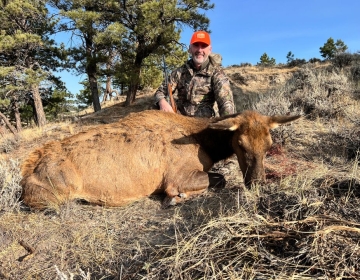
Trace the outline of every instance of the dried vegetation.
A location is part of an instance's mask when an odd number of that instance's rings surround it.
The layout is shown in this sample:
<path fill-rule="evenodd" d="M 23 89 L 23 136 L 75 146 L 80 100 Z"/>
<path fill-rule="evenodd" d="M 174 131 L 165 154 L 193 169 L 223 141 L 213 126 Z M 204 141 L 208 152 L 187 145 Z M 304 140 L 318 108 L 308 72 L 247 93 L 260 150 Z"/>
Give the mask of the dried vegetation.
<path fill-rule="evenodd" d="M 212 171 L 222 173 L 226 181 L 226 186 L 214 186 L 204 195 L 172 208 L 161 209 L 161 197 L 156 196 L 142 200 L 124 208 L 107 208 L 70 202 L 59 209 L 31 213 L 19 200 L 19 164 L 27 152 L 47 141 L 64 137 L 100 124 L 114 121 L 133 111 L 151 107 L 151 95 L 145 95 L 132 106 L 125 108 L 119 103 L 106 108 L 100 112 L 83 116 L 74 123 L 48 125 L 52 128 L 34 132 L 33 138 L 27 134 L 15 139 L 6 136 L 1 140 L 0 183 L 0 279 L 360 279 L 360 185 L 359 168 L 360 120 L 358 63 L 340 70 L 329 65 L 307 65 L 294 69 L 271 69 L 263 74 L 249 66 L 249 77 L 245 67 L 226 69 L 233 80 L 232 84 L 238 109 L 254 109 L 266 114 L 292 114 L 301 112 L 305 115 L 301 120 L 273 132 L 274 144 L 266 159 L 267 184 L 244 188 L 235 157 L 215 165 Z M 247 82 L 253 75 L 261 82 L 260 90 L 255 94 L 257 85 Z"/>

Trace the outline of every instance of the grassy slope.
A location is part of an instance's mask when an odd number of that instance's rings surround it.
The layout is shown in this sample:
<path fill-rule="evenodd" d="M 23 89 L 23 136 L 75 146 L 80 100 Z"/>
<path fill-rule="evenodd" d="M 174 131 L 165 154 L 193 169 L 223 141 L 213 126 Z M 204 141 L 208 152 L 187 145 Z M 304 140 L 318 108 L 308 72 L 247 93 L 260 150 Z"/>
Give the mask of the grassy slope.
<path fill-rule="evenodd" d="M 358 160 L 360 110 L 356 87 L 346 71 L 339 72 L 326 65 L 319 69 L 314 67 L 290 69 L 282 68 L 261 69 L 254 67 L 225 69 L 231 79 L 238 111 L 245 109 L 255 109 L 265 114 L 303 113 L 305 118 L 273 132 L 274 144 L 267 157 L 266 166 L 268 180 L 266 184 L 248 189 L 244 188 L 235 158 L 215 166 L 213 170 L 223 173 L 227 182 L 225 188 L 211 188 L 207 194 L 172 208 L 160 209 L 161 197 L 152 197 L 123 208 L 107 208 L 70 202 L 59 209 L 31 213 L 16 200 L 19 195 L 19 163 L 33 148 L 53 139 L 59 139 L 100 124 L 112 122 L 133 111 L 151 108 L 151 95 L 145 95 L 132 106 L 124 109 L 121 103 L 112 105 L 95 114 L 88 113 L 75 122 L 52 123 L 42 130 L 25 130 L 17 141 L 10 135 L 2 139 L 0 201 L 0 279 L 270 279 L 310 279 L 359 278 L 360 199 Z"/>

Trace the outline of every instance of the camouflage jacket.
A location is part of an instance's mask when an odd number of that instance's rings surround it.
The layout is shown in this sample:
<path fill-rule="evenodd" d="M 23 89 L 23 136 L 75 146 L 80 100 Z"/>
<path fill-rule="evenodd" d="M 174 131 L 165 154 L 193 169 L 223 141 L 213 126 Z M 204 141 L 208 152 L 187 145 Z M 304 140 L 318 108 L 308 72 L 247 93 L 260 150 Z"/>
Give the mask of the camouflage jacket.
<path fill-rule="evenodd" d="M 206 117 L 213 117 L 217 115 L 223 116 L 235 113 L 235 107 L 229 81 L 219 63 L 220 62 L 215 60 L 221 58 L 218 54 L 217 57 L 212 54 L 199 71 L 194 70 L 192 60 L 187 61 L 184 65 L 174 70 L 170 76 L 170 82 L 174 98 L 176 102 L 177 109 L 181 114 L 189 116 Z M 165 82 L 165 80 L 155 93 L 155 102 L 157 103 L 162 99 L 168 97 L 167 89 Z M 214 106 L 216 101 L 217 108 Z"/>

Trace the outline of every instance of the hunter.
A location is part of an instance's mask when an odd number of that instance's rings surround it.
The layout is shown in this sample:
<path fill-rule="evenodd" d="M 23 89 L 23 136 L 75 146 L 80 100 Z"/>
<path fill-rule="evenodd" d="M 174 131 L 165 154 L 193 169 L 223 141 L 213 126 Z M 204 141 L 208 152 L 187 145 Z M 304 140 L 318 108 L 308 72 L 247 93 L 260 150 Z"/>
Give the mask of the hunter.
<path fill-rule="evenodd" d="M 217 115 L 217 109 L 220 116 L 233 115 L 236 111 L 228 77 L 225 74 L 221 66 L 221 55 L 211 53 L 212 49 L 210 35 L 204 31 L 197 31 L 192 36 L 188 51 L 191 57 L 186 63 L 172 72 L 169 78 L 165 77 L 164 81 L 154 94 L 155 101 L 159 109 L 168 112 L 177 112 L 183 115 L 201 117 L 213 117 Z M 173 106 L 168 101 L 173 92 Z"/>

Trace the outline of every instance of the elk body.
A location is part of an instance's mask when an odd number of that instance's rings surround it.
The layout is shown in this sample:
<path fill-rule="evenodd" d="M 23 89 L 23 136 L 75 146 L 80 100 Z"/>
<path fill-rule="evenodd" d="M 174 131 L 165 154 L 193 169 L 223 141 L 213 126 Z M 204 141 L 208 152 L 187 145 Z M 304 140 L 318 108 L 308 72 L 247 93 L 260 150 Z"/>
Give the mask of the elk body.
<path fill-rule="evenodd" d="M 301 116 L 265 116 L 253 111 L 246 111 L 242 113 L 215 119 L 195 118 L 154 110 L 131 114 L 115 123 L 103 125 L 59 141 L 50 142 L 32 152 L 22 165 L 22 201 L 32 208 L 44 208 L 54 205 L 58 205 L 70 200 L 82 199 L 95 204 L 110 206 L 122 206 L 152 194 L 165 193 L 164 205 L 174 204 L 206 190 L 209 185 L 209 177 L 207 173 L 214 163 L 236 154 L 246 185 L 265 178 L 264 163 L 265 154 L 272 144 L 270 129 L 297 119 Z"/>

